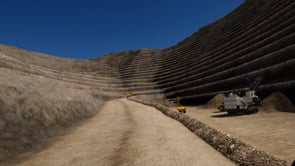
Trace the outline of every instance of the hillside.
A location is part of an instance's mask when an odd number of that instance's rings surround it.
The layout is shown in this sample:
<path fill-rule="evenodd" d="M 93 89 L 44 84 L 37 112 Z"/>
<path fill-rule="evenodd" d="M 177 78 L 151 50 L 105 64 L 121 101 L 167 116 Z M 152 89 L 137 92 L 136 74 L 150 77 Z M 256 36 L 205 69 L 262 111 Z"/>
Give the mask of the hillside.
<path fill-rule="evenodd" d="M 295 103 L 295 56 L 295 1 L 289 0 L 280 1 L 276 0 L 246 0 L 242 5 L 223 18 L 199 30 L 191 36 L 175 45 L 162 50 L 144 49 L 119 53 L 115 53 L 88 60 L 82 60 L 66 59 L 24 50 L 6 45 L 0 45 L 0 161 L 6 161 L 31 150 L 42 148 L 42 141 L 73 125 L 91 117 L 99 112 L 105 102 L 114 99 L 121 98 L 127 92 L 131 92 L 136 96 L 152 100 L 159 100 L 164 97 L 170 99 L 180 96 L 184 104 L 195 105 L 207 103 L 210 99 L 219 94 L 240 90 L 248 88 L 247 79 L 253 80 L 257 77 L 262 77 L 263 81 L 257 90 L 260 96 L 264 98 L 278 91 L 287 96 L 289 101 Z"/>

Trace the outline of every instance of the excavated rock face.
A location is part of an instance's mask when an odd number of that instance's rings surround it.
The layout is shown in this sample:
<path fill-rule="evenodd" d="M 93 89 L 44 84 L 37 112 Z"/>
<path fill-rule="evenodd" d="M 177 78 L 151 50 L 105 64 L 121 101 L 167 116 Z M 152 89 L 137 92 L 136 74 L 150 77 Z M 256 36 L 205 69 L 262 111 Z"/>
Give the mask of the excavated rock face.
<path fill-rule="evenodd" d="M 283 92 L 294 102 L 295 80 L 295 58 L 294 54 L 295 48 L 295 0 L 247 0 L 237 9 L 220 20 L 201 29 L 190 37 L 174 46 L 161 50 L 144 49 L 140 50 L 107 55 L 99 58 L 88 60 L 79 60 L 65 59 L 27 51 L 11 47 L 0 45 L 0 161 L 31 148 L 37 138 L 46 137 L 51 130 L 61 128 L 79 120 L 95 114 L 99 109 L 101 103 L 106 100 L 123 96 L 127 91 L 135 95 L 143 95 L 147 98 L 155 96 L 165 96 L 172 99 L 181 96 L 182 102 L 193 103 L 206 102 L 215 95 L 248 88 L 246 78 L 252 80 L 258 77 L 263 77 L 262 85 L 258 88 L 258 93 L 265 96 L 277 91 Z"/>
<path fill-rule="evenodd" d="M 247 0 L 244 4 L 222 19 L 201 29 L 190 37 L 176 45 L 166 49 L 155 51 L 141 51 L 125 53 L 109 56 L 113 66 L 120 66 L 119 71 L 120 78 L 124 83 L 124 87 L 136 94 L 153 94 L 163 92 L 169 98 L 182 97 L 184 102 L 198 103 L 207 101 L 215 95 L 248 88 L 248 83 L 247 78 L 252 81 L 257 77 L 264 77 L 258 91 L 261 96 L 266 96 L 275 91 L 280 91 L 292 98 L 295 87 L 295 75 L 289 71 L 294 71 L 295 67 L 295 61 L 293 53 L 295 48 L 295 27 L 294 22 L 295 2 L 291 0 L 283 1 L 272 0 L 268 1 L 260 0 Z"/>

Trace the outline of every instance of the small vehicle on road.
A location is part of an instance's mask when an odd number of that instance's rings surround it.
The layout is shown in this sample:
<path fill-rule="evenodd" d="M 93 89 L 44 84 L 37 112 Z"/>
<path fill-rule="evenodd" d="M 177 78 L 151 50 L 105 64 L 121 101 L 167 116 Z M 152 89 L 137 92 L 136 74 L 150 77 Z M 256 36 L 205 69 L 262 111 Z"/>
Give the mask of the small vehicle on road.
<path fill-rule="evenodd" d="M 133 94 L 129 92 L 128 91 L 125 95 L 126 98 L 130 98 L 132 95 Z"/>
<path fill-rule="evenodd" d="M 180 97 L 177 97 L 177 110 L 181 113 L 186 113 L 186 109 L 185 106 L 183 106 L 180 102 Z"/>

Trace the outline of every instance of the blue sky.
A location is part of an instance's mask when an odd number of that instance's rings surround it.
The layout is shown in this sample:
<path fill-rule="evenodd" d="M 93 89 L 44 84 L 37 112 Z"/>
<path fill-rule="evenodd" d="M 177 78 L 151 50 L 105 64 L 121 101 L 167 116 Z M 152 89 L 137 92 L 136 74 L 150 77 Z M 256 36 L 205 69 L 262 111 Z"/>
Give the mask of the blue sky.
<path fill-rule="evenodd" d="M 18 47 L 29 50 L 68 58 L 83 59 L 88 59 L 93 58 L 113 52 L 119 52 L 144 48 L 152 48 L 159 49 L 169 47 L 174 45 L 191 35 L 200 28 L 213 22 L 221 18 L 243 3 L 243 0 L 155 0 L 61 0 L 1 0 L 0 13 L 0 43 Z"/>

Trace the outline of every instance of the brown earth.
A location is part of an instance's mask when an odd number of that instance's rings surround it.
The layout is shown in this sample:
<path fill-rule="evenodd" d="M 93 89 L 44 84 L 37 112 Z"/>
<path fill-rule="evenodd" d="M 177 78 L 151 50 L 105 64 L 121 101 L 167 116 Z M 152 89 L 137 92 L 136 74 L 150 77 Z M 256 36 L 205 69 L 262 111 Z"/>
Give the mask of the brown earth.
<path fill-rule="evenodd" d="M 88 86 L 80 85 L 46 77 L 46 74 L 41 75 L 37 75 L 21 71 L 17 71 L 12 69 L 0 67 L 0 162 L 16 157 L 19 154 L 29 151 L 34 148 L 41 148 L 37 146 L 42 144 L 43 140 L 49 137 L 58 131 L 72 125 L 74 123 L 90 117 L 98 112 L 104 100 L 102 93 Z M 0 58 L 0 62 L 5 62 L 6 59 Z"/>
<path fill-rule="evenodd" d="M 234 164 L 196 136 L 178 122 L 167 117 L 154 108 L 122 99 L 107 102 L 103 107 L 101 112 L 82 125 L 73 129 L 53 143 L 46 149 L 26 159 L 19 161 L 16 165 L 85 165 L 163 165 L 210 165 L 215 166 L 230 165 Z"/>
<path fill-rule="evenodd" d="M 278 112 L 276 111 L 285 112 L 291 112 L 295 113 L 295 108 L 293 104 L 289 99 L 289 98 L 282 93 L 280 92 L 276 92 L 271 95 L 265 98 L 261 103 L 262 107 L 261 111 L 270 112 Z"/>
<path fill-rule="evenodd" d="M 187 107 L 187 115 L 202 122 L 207 124 L 212 127 L 218 130 L 237 138 L 258 149 L 268 153 L 274 156 L 287 161 L 290 163 L 294 161 L 295 147 L 295 120 L 294 122 L 295 115 L 294 113 L 273 111 L 271 112 L 261 111 L 255 114 L 248 115 L 240 114 L 229 116 L 226 112 L 218 113 L 218 109 L 207 109 L 203 107 Z M 175 108 L 173 110 L 177 110 Z"/>
<path fill-rule="evenodd" d="M 206 103 L 205 108 L 219 108 L 217 107 L 221 105 L 222 103 L 223 105 L 224 98 L 225 96 L 223 94 L 219 94 L 217 95 L 210 100 Z"/>

